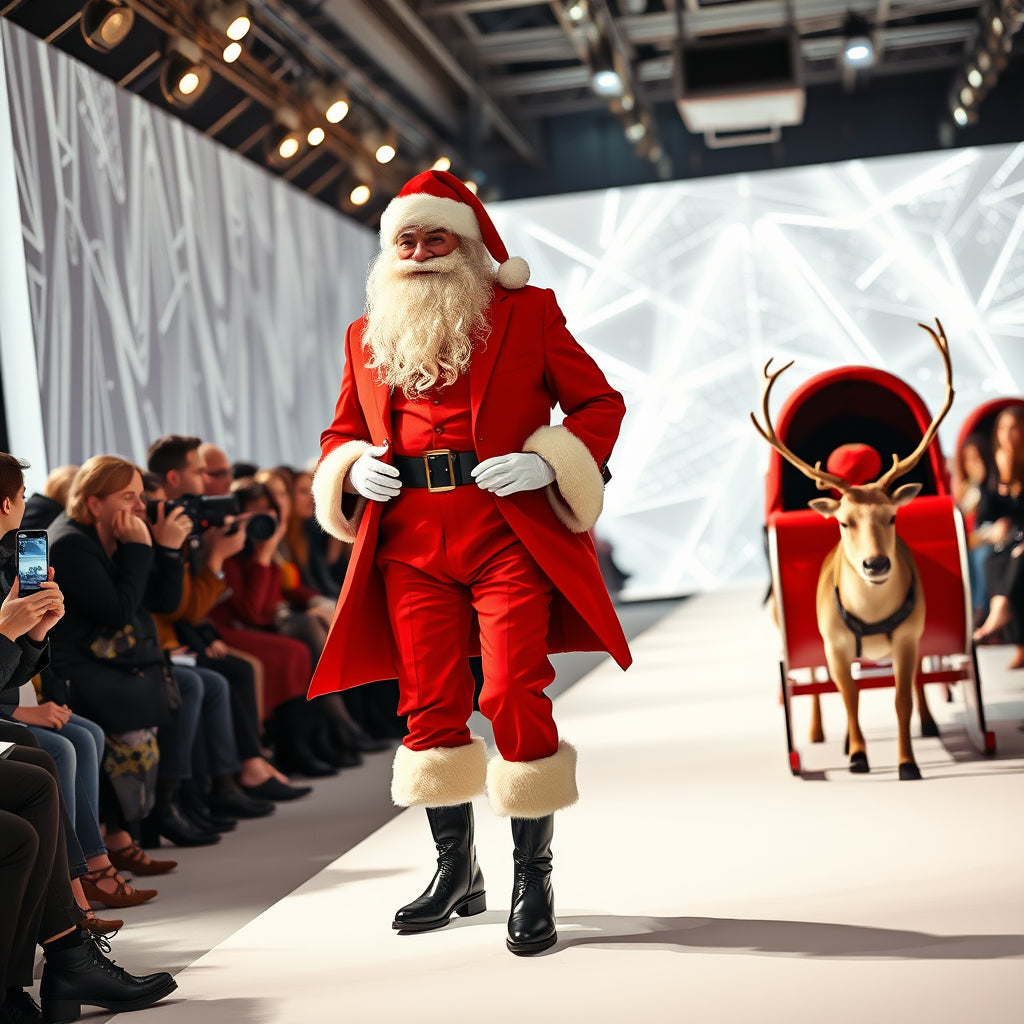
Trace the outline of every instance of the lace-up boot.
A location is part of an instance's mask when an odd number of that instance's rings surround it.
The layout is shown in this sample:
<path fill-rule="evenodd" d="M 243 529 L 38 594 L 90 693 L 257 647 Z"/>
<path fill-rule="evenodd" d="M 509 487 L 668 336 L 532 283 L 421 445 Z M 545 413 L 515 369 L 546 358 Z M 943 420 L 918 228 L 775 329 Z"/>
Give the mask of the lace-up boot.
<path fill-rule="evenodd" d="M 511 912 L 508 923 L 507 948 L 516 955 L 528 955 L 543 951 L 555 944 L 557 937 L 551 880 L 552 861 L 551 844 L 553 833 L 553 815 L 535 819 L 512 818 L 511 823 L 514 842 L 514 858 L 515 868 Z"/>
<path fill-rule="evenodd" d="M 82 1004 L 98 1006 L 114 1012 L 138 1010 L 150 1006 L 176 989 L 176 983 L 169 973 L 163 972 L 139 977 L 133 976 L 108 958 L 110 947 L 106 941 L 85 931 L 77 931 L 78 942 L 66 946 L 60 939 L 55 944 L 65 948 L 44 947 L 45 962 L 40 985 L 40 998 L 44 1024 L 67 1024 L 80 1019 Z"/>
<path fill-rule="evenodd" d="M 393 924 L 394 929 L 411 932 L 432 930 L 447 925 L 453 913 L 463 916 L 472 916 L 486 911 L 484 878 L 477 862 L 474 840 L 474 821 L 472 804 L 467 802 L 459 805 L 425 809 L 438 853 L 436 873 L 427 888 L 418 898 L 397 911 Z"/>

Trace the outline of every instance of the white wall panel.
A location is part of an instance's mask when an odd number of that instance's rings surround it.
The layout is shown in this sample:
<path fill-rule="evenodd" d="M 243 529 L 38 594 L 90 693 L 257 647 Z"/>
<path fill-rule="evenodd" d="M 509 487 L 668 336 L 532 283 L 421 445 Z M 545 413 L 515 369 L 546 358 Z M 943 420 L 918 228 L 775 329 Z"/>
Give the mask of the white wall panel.
<path fill-rule="evenodd" d="M 943 375 L 936 349 L 915 323 L 940 317 L 950 339 L 958 398 L 940 434 L 947 455 L 966 413 L 992 396 L 1020 393 L 1024 384 L 1024 146 L 948 151 L 496 204 L 493 216 L 510 252 L 529 260 L 533 283 L 555 288 L 570 326 L 625 395 L 628 409 L 598 532 L 613 543 L 617 562 L 632 575 L 627 592 L 637 596 L 689 592 L 767 578 L 761 540 L 767 446 L 755 433 L 747 414 L 759 406 L 761 368 L 769 357 L 796 363 L 775 387 L 777 404 L 808 376 L 844 364 L 880 366 L 907 380 L 934 410 L 942 400 Z"/>

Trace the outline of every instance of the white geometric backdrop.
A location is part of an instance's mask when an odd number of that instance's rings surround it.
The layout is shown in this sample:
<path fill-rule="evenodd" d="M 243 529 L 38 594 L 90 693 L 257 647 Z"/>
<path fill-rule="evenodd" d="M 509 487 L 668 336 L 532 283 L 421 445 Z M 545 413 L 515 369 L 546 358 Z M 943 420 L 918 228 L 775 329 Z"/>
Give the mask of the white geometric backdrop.
<path fill-rule="evenodd" d="M 491 211 L 510 252 L 528 258 L 534 284 L 554 288 L 572 329 L 626 397 L 628 410 L 598 533 L 613 543 L 616 561 L 631 575 L 627 596 L 665 596 L 767 579 L 761 541 L 765 446 L 746 416 L 759 402 L 761 367 L 769 356 L 797 362 L 779 385 L 775 408 L 807 376 L 853 362 L 883 367 L 911 382 L 933 410 L 943 394 L 939 359 L 916 321 L 941 317 L 951 342 L 957 399 L 940 435 L 947 454 L 966 413 L 994 395 L 1020 393 L 1024 384 L 1024 146 L 942 152 L 493 204 Z M 338 392 L 343 328 L 361 312 L 366 268 L 377 237 L 5 22 L 1 22 L 46 450 L 51 465 L 106 451 L 141 459 L 150 440 L 170 430 L 197 434 L 221 443 L 236 457 L 297 463 L 312 458 Z"/>
<path fill-rule="evenodd" d="M 107 451 L 142 461 L 149 443 L 164 432 L 195 434 L 223 445 L 232 457 L 302 464 L 319 453 L 318 439 L 337 399 L 345 327 L 361 313 L 366 266 L 377 244 L 373 234 L 5 21 L 2 30 L 48 463 L 55 465 Z"/>
<path fill-rule="evenodd" d="M 796 362 L 776 387 L 773 409 L 808 376 L 844 364 L 880 366 L 910 382 L 934 411 L 942 400 L 943 375 L 937 351 L 915 322 L 941 319 L 950 340 L 957 398 L 939 434 L 947 456 L 966 413 L 990 397 L 1021 392 L 1024 379 L 1024 146 L 1005 146 L 870 160 L 513 202 L 497 206 L 493 214 L 508 248 L 530 262 L 533 283 L 555 287 L 570 326 L 626 396 L 628 415 L 610 466 L 613 474 L 598 532 L 612 542 L 619 567 L 633 574 L 626 593 L 639 596 L 693 592 L 767 577 L 761 539 L 767 445 L 755 434 L 747 413 L 759 406 L 761 368 L 769 357 Z"/>

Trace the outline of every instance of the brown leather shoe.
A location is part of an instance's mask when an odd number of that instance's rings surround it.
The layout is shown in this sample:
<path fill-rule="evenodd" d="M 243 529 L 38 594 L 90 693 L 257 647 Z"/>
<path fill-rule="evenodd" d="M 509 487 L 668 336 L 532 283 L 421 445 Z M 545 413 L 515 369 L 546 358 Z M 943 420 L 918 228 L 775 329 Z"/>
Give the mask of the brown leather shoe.
<path fill-rule="evenodd" d="M 118 908 L 140 905 L 158 895 L 157 890 L 147 889 L 135 889 L 119 876 L 115 867 L 112 864 L 106 868 L 96 870 L 81 876 L 79 880 L 86 898 L 92 903 L 100 903 L 106 906 Z M 107 891 L 99 887 L 97 883 L 104 878 L 114 881 L 116 888 L 112 891 Z"/>
<path fill-rule="evenodd" d="M 109 859 L 114 867 L 119 871 L 129 872 L 135 875 L 156 875 L 169 872 L 177 868 L 178 862 L 170 859 L 160 860 L 149 857 L 136 843 L 133 842 L 126 847 L 115 850 L 108 850 Z"/>
<path fill-rule="evenodd" d="M 109 938 L 124 925 L 123 919 L 108 919 L 100 918 L 90 909 L 85 911 L 85 915 L 79 923 L 78 929 Z"/>

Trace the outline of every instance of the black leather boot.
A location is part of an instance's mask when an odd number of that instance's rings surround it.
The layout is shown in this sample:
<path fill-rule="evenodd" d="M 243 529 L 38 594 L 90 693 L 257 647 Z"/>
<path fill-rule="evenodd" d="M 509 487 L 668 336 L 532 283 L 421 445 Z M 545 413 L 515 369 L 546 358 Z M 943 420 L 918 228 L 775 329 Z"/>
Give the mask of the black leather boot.
<path fill-rule="evenodd" d="M 281 770 L 289 774 L 299 774 L 309 777 L 325 777 L 337 775 L 337 768 L 320 758 L 311 747 L 310 741 L 318 725 L 304 698 L 298 697 L 284 702 L 275 710 L 275 759 Z"/>
<path fill-rule="evenodd" d="M 159 837 L 163 836 L 176 846 L 186 847 L 211 845 L 220 841 L 220 834 L 214 831 L 202 830 L 189 819 L 182 810 L 180 799 L 180 784 L 178 780 L 158 780 L 156 804 L 150 814 L 142 823 L 141 831 L 144 845 L 149 846 L 159 845 Z"/>
<path fill-rule="evenodd" d="M 453 913 L 463 916 L 472 916 L 486 911 L 484 878 L 477 862 L 474 840 L 474 822 L 472 805 L 468 802 L 459 805 L 425 809 L 438 853 L 436 874 L 427 888 L 418 898 L 397 911 L 393 924 L 394 929 L 412 932 L 433 930 L 447 925 Z"/>
<path fill-rule="evenodd" d="M 506 943 L 509 950 L 518 955 L 528 955 L 543 951 L 555 944 L 557 937 L 551 880 L 551 842 L 553 834 L 553 814 L 539 819 L 511 819 L 514 847 L 515 869 L 511 912 L 508 923 L 508 937 Z"/>
<path fill-rule="evenodd" d="M 139 977 L 131 975 L 108 958 L 109 946 L 104 940 L 85 931 L 78 931 L 80 942 L 72 947 L 56 950 L 44 946 L 45 961 L 40 986 L 40 998 L 44 1024 L 67 1024 L 80 1018 L 83 1004 L 98 1006 L 114 1012 L 138 1010 L 152 1005 L 176 989 L 176 983 L 170 974 L 165 972 Z"/>

